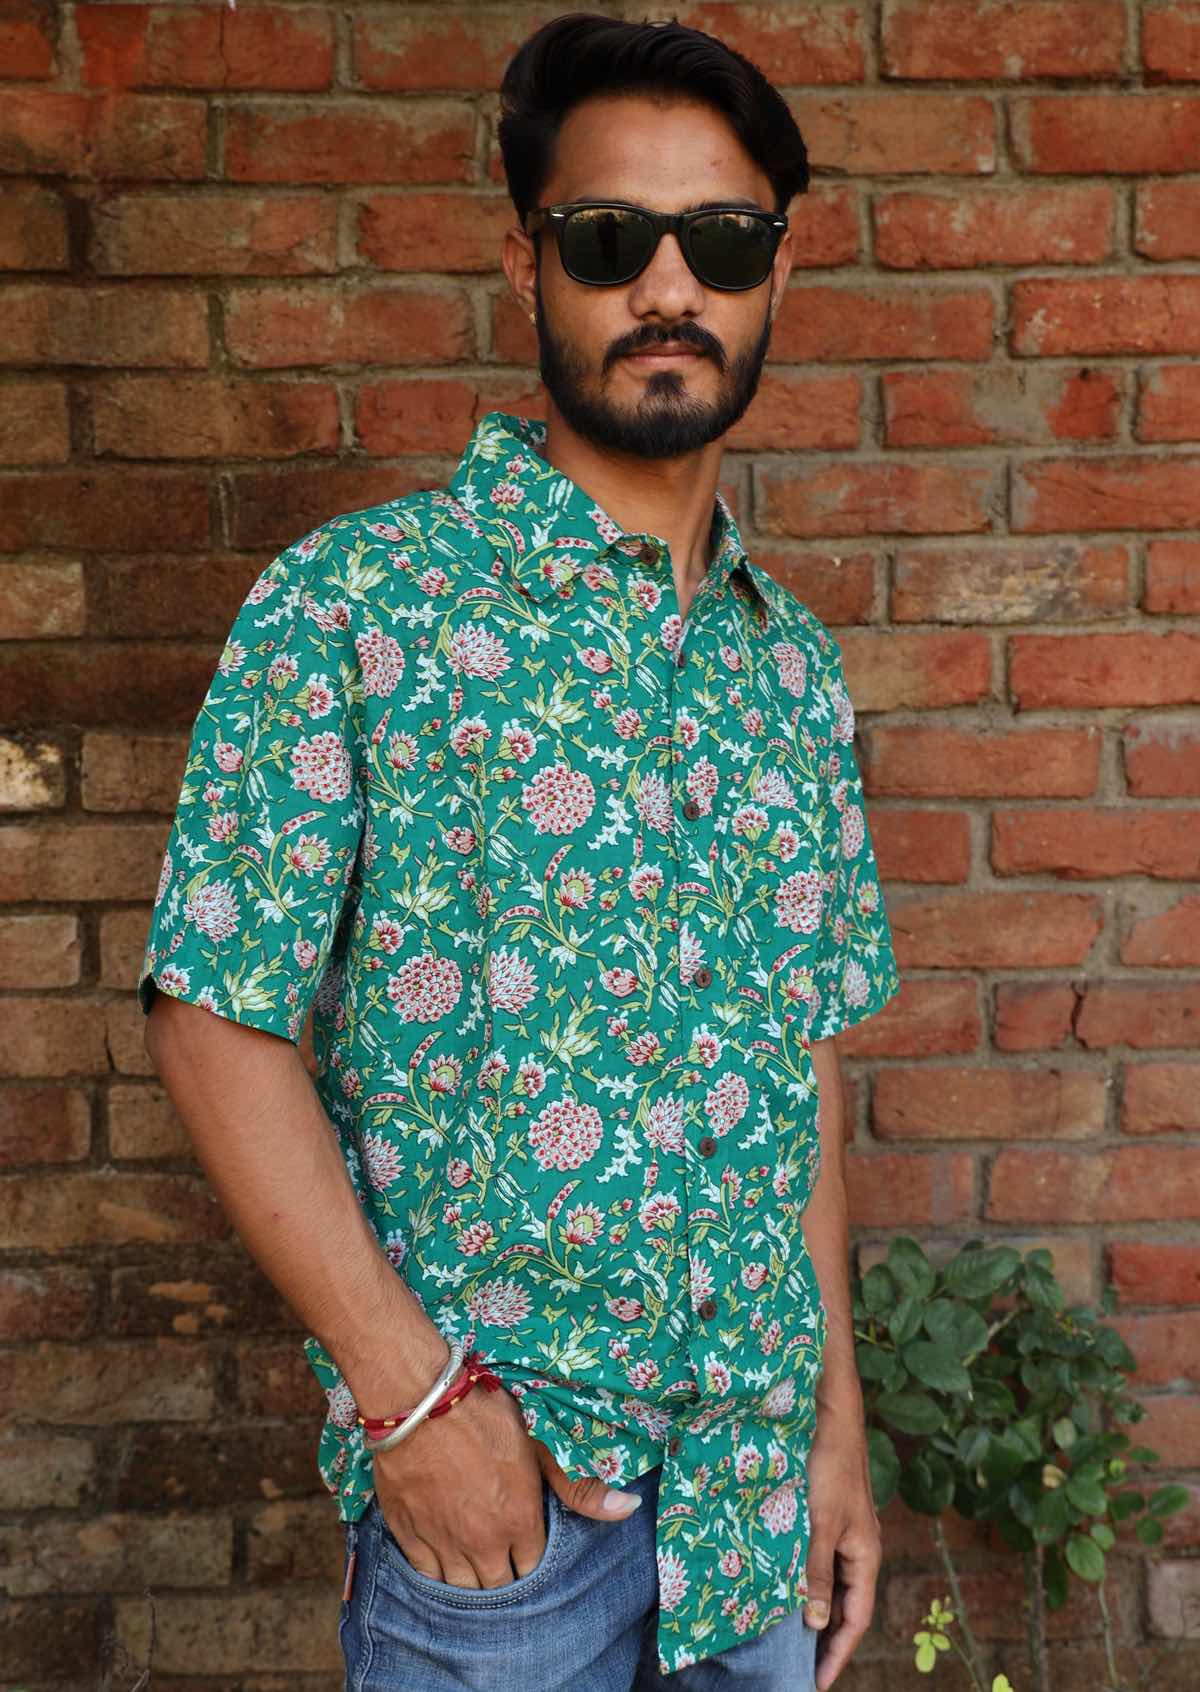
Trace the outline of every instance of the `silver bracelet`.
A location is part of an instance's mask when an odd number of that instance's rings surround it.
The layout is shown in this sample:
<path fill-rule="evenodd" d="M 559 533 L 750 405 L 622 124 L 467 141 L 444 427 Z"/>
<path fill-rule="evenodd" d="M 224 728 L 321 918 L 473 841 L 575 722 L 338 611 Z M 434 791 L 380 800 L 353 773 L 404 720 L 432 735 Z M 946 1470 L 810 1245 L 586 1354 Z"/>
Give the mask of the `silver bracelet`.
<path fill-rule="evenodd" d="M 398 1426 L 380 1440 L 370 1440 L 364 1432 L 364 1447 L 370 1454 L 386 1451 L 400 1442 L 422 1421 L 452 1383 L 462 1367 L 464 1356 L 464 1348 L 461 1341 L 449 1342 L 450 1354 L 447 1362 L 438 1378 L 422 1400 Z"/>

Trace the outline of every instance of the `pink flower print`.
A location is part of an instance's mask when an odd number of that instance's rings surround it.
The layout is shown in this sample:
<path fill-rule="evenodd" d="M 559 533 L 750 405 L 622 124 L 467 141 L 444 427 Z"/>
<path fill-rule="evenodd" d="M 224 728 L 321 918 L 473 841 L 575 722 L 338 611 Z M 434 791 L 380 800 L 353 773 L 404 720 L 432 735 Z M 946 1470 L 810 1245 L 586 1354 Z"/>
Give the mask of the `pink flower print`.
<path fill-rule="evenodd" d="M 626 740 L 632 740 L 640 733 L 642 726 L 642 720 L 638 711 L 632 707 L 628 707 L 617 714 L 613 721 L 613 729 L 619 739 Z"/>
<path fill-rule="evenodd" d="M 782 927 L 804 933 L 813 933 L 819 928 L 822 914 L 823 893 L 821 877 L 814 871 L 796 871 L 775 889 L 775 903 L 776 919 Z"/>
<path fill-rule="evenodd" d="M 842 982 L 842 993 L 847 1004 L 854 1007 L 860 1006 L 866 1003 L 869 995 L 869 978 L 863 965 L 856 958 L 847 960 Z"/>
<path fill-rule="evenodd" d="M 531 731 L 515 722 L 509 722 L 502 727 L 499 750 L 500 756 L 511 759 L 518 763 L 525 763 L 533 756 L 536 749 L 536 738 Z"/>
<path fill-rule="evenodd" d="M 596 883 L 593 877 L 586 869 L 576 868 L 561 874 L 557 891 L 560 904 L 566 909 L 583 910 L 591 903 L 595 895 Z"/>
<path fill-rule="evenodd" d="M 236 812 L 228 811 L 212 815 L 208 820 L 206 828 L 209 838 L 218 843 L 226 841 L 237 835 L 238 829 L 238 817 Z"/>
<path fill-rule="evenodd" d="M 474 717 L 461 720 L 455 727 L 450 737 L 450 744 L 455 753 L 461 756 L 466 756 L 483 750 L 485 743 L 492 731 L 483 717 Z"/>
<path fill-rule="evenodd" d="M 178 996 L 187 997 L 190 983 L 190 970 L 181 969 L 174 965 L 167 963 L 156 968 L 154 973 L 161 989 L 166 992 Z"/>
<path fill-rule="evenodd" d="M 636 605 L 648 613 L 652 612 L 658 607 L 662 597 L 661 590 L 658 585 L 647 577 L 639 574 L 634 577 L 631 597 Z M 675 620 L 677 626 L 679 621 L 677 614 Z"/>
<path fill-rule="evenodd" d="M 573 1245 L 595 1244 L 603 1234 L 604 1215 L 594 1203 L 578 1204 L 567 1211 L 561 1230 L 566 1240 Z"/>
<path fill-rule="evenodd" d="M 217 663 L 217 670 L 223 676 L 227 677 L 240 668 L 246 660 L 247 654 L 247 648 L 239 640 L 228 640 L 224 646 Z"/>
<path fill-rule="evenodd" d="M 683 1562 L 673 1551 L 660 1550 L 656 1552 L 658 1570 L 659 1592 L 659 1606 L 669 1614 L 680 1605 L 691 1584 Z"/>
<path fill-rule="evenodd" d="M 403 1263 L 408 1253 L 408 1241 L 403 1231 L 396 1228 L 389 1230 L 383 1242 L 384 1254 L 393 1268 L 399 1268 Z"/>
<path fill-rule="evenodd" d="M 660 638 L 663 649 L 668 655 L 674 655 L 678 650 L 682 640 L 683 628 L 683 623 L 678 613 L 668 613 L 660 625 Z"/>
<path fill-rule="evenodd" d="M 680 980 L 686 985 L 691 983 L 697 970 L 703 962 L 703 950 L 699 937 L 692 932 L 690 925 L 685 922 L 682 926 L 679 939 L 680 963 Z"/>
<path fill-rule="evenodd" d="M 495 1238 L 495 1233 L 490 1223 L 485 1220 L 478 1220 L 461 1231 L 456 1242 L 456 1250 L 465 1255 L 477 1255 L 482 1253 Z"/>
<path fill-rule="evenodd" d="M 772 1490 L 759 1505 L 758 1514 L 770 1535 L 775 1536 L 792 1531 L 795 1525 L 797 1511 L 794 1479 Z"/>
<path fill-rule="evenodd" d="M 834 707 L 835 717 L 833 729 L 833 738 L 839 743 L 848 745 L 852 742 L 855 731 L 855 715 L 852 702 L 842 682 L 837 680 L 830 690 L 830 697 Z"/>
<path fill-rule="evenodd" d="M 767 812 L 760 806 L 750 804 L 739 807 L 733 816 L 731 826 L 734 834 L 746 836 L 754 841 L 768 825 L 770 820 Z"/>
<path fill-rule="evenodd" d="M 860 914 L 867 916 L 874 914 L 879 906 L 879 891 L 877 883 L 872 881 L 861 884 L 857 890 L 856 901 Z"/>
<path fill-rule="evenodd" d="M 731 670 L 736 671 L 740 669 L 742 665 L 741 656 L 737 648 L 729 644 L 725 643 L 719 646 L 719 655 L 723 663 Z"/>
<path fill-rule="evenodd" d="M 532 964 L 517 951 L 502 947 L 490 956 L 488 971 L 488 991 L 491 1004 L 497 1009 L 518 1012 L 524 1009 L 537 994 L 537 980 Z"/>
<path fill-rule="evenodd" d="M 316 834 L 302 834 L 287 846 L 285 853 L 286 861 L 297 874 L 311 875 L 324 871 L 330 856 L 329 844 L 324 838 Z"/>
<path fill-rule="evenodd" d="M 793 810 L 797 808 L 797 801 L 793 787 L 781 770 L 764 771 L 754 782 L 751 790 L 753 798 L 758 804 Z"/>
<path fill-rule="evenodd" d="M 762 1286 L 766 1280 L 768 1273 L 768 1266 L 764 1263 L 756 1261 L 744 1263 L 741 1273 L 741 1279 L 744 1286 L 749 1290 L 756 1290 Z"/>
<path fill-rule="evenodd" d="M 647 1140 L 657 1151 L 677 1153 L 682 1152 L 684 1145 L 683 1114 L 683 1101 L 677 1097 L 671 1096 L 656 1100 L 651 1106 L 646 1120 L 645 1135 Z"/>
<path fill-rule="evenodd" d="M 227 880 L 209 881 L 193 891 L 183 910 L 184 919 L 192 924 L 211 940 L 219 941 L 231 938 L 240 928 L 240 911 L 233 883 Z"/>
<path fill-rule="evenodd" d="M 362 1135 L 363 1161 L 370 1186 L 384 1193 L 400 1178 L 404 1165 L 399 1147 L 390 1142 L 381 1133 L 369 1131 Z"/>
<path fill-rule="evenodd" d="M 458 826 L 447 829 L 442 836 L 444 843 L 449 850 L 465 856 L 475 849 L 476 841 L 476 836 L 472 828 L 465 826 Z"/>
<path fill-rule="evenodd" d="M 578 1168 L 590 1159 L 600 1147 L 603 1136 L 603 1123 L 599 1111 L 593 1106 L 568 1097 L 549 1103 L 533 1121 L 529 1130 L 529 1143 L 542 1169 L 557 1169 L 563 1171 Z"/>
<path fill-rule="evenodd" d="M 649 1358 L 634 1363 L 628 1370 L 629 1385 L 636 1391 L 645 1391 L 653 1387 L 660 1377 L 661 1371 L 658 1363 Z"/>
<path fill-rule="evenodd" d="M 704 1360 L 704 1369 L 706 1390 L 714 1397 L 726 1397 L 730 1391 L 732 1384 L 732 1377 L 728 1366 L 721 1360 L 709 1354 Z"/>
<path fill-rule="evenodd" d="M 405 655 L 398 641 L 378 627 L 372 627 L 367 633 L 358 635 L 355 640 L 355 646 L 359 655 L 363 680 L 363 691 L 365 696 L 386 698 L 390 697 L 403 677 L 405 669 Z"/>
<path fill-rule="evenodd" d="M 600 538 L 607 544 L 615 542 L 623 533 L 622 529 L 598 506 L 594 506 L 589 510 L 588 515 L 595 525 Z"/>
<path fill-rule="evenodd" d="M 743 1565 L 742 1557 L 736 1549 L 731 1548 L 723 1553 L 719 1560 L 719 1566 L 722 1573 L 728 1578 L 736 1578 L 741 1572 Z"/>
<path fill-rule="evenodd" d="M 673 824 L 673 814 L 670 791 L 661 776 L 651 772 L 642 778 L 635 800 L 635 808 L 638 814 L 650 828 L 665 834 L 671 831 Z"/>
<path fill-rule="evenodd" d="M 723 1050 L 723 1043 L 717 1035 L 710 1031 L 702 1029 L 693 1036 L 689 1057 L 707 1068 L 713 1067 L 720 1057 Z"/>
<path fill-rule="evenodd" d="M 263 604 L 279 587 L 279 578 L 272 574 L 272 566 L 267 566 L 252 585 L 247 595 L 248 602 L 255 605 Z M 295 550 L 302 556 L 307 556 L 312 550 L 311 544 L 307 541 L 296 542 Z"/>
<path fill-rule="evenodd" d="M 405 962 L 387 981 L 387 993 L 404 1021 L 433 1022 L 455 1009 L 461 995 L 462 981 L 461 971 L 455 961 L 426 951 Z"/>
<path fill-rule="evenodd" d="M 447 1177 L 452 1187 L 461 1188 L 470 1180 L 471 1174 L 470 1166 L 463 1158 L 453 1157 L 449 1161 L 447 1167 Z"/>
<path fill-rule="evenodd" d="M 311 940 L 299 935 L 293 943 L 292 950 L 293 957 L 300 969 L 306 971 L 312 968 L 318 957 L 318 948 Z"/>
<path fill-rule="evenodd" d="M 334 1387 L 327 1389 L 326 1393 L 328 1404 L 329 1417 L 334 1426 L 344 1429 L 349 1429 L 355 1426 L 358 1414 L 357 1404 L 347 1384 L 340 1380 Z"/>
<path fill-rule="evenodd" d="M 389 955 L 393 955 L 398 951 L 403 939 L 403 930 L 401 925 L 394 919 L 380 913 L 375 916 L 372 925 L 372 943 Z"/>
<path fill-rule="evenodd" d="M 595 790 L 589 777 L 561 760 L 538 770 L 522 788 L 521 799 L 536 833 L 561 835 L 574 831 L 588 820 L 595 806 Z"/>
<path fill-rule="evenodd" d="M 791 1414 L 794 1408 L 796 1388 L 794 1379 L 788 1378 L 770 1388 L 761 1401 L 761 1411 L 765 1418 L 785 1418 Z"/>
<path fill-rule="evenodd" d="M 524 491 L 519 481 L 513 478 L 497 482 L 492 488 L 490 497 L 494 505 L 501 510 L 509 510 L 514 509 L 521 504 L 524 498 Z"/>
<path fill-rule="evenodd" d="M 609 1485 L 619 1482 L 624 1475 L 625 1459 L 623 1453 L 614 1447 L 596 1455 L 593 1462 L 594 1473 Z"/>
<path fill-rule="evenodd" d="M 709 1265 L 694 1252 L 689 1252 L 689 1264 L 690 1298 L 693 1311 L 698 1310 L 701 1303 L 713 1294 L 715 1287 L 712 1271 Z"/>
<path fill-rule="evenodd" d="M 334 691 L 327 677 L 323 675 L 310 676 L 303 691 L 306 702 L 307 713 L 310 719 L 317 719 L 329 714 L 334 704 Z"/>
<path fill-rule="evenodd" d="M 628 886 L 633 897 L 638 900 L 652 898 L 661 890 L 664 884 L 664 874 L 658 865 L 645 864 L 641 866 L 631 874 Z"/>
<path fill-rule="evenodd" d="M 791 862 L 800 851 L 801 839 L 797 831 L 788 824 L 780 824 L 775 831 L 770 849 L 783 862 Z"/>
<path fill-rule="evenodd" d="M 218 769 L 227 774 L 235 773 L 241 769 L 243 761 L 243 750 L 237 745 L 230 742 L 218 741 L 213 750 L 213 757 Z"/>
<path fill-rule="evenodd" d="M 863 846 L 865 835 L 863 812 L 858 805 L 848 805 L 843 812 L 841 826 L 841 843 L 843 856 L 847 861 L 855 858 Z"/>
<path fill-rule="evenodd" d="M 718 791 L 720 777 L 715 765 L 707 757 L 702 756 L 693 764 L 686 778 L 685 785 L 688 796 L 699 803 L 702 813 L 707 814 L 711 811 L 713 799 Z"/>
<path fill-rule="evenodd" d="M 768 1444 L 768 1457 L 767 1472 L 769 1477 L 777 1480 L 781 1478 L 787 1473 L 789 1466 L 789 1460 L 786 1451 L 776 1442 L 772 1440 Z"/>
<path fill-rule="evenodd" d="M 635 1321 L 644 1313 L 644 1306 L 641 1301 L 624 1295 L 612 1297 L 606 1301 L 606 1308 L 611 1314 L 624 1321 Z"/>
<path fill-rule="evenodd" d="M 633 971 L 623 967 L 614 967 L 601 972 L 599 979 L 606 990 L 618 997 L 625 997 L 635 991 L 637 986 L 637 976 Z"/>
<path fill-rule="evenodd" d="M 680 1214 L 681 1208 L 679 1201 L 673 1194 L 652 1194 L 643 1204 L 639 1213 L 639 1220 L 643 1228 L 649 1231 L 658 1228 L 669 1229 Z"/>
<path fill-rule="evenodd" d="M 523 1090 L 527 1097 L 535 1097 L 545 1090 L 547 1075 L 544 1065 L 534 1059 L 525 1059 L 519 1064 L 518 1071 L 519 1091 Z"/>
<path fill-rule="evenodd" d="M 462 1077 L 462 1061 L 454 1056 L 448 1055 L 431 1061 L 426 1068 L 426 1074 L 430 1088 L 433 1093 L 445 1096 L 455 1093 L 460 1085 Z"/>
<path fill-rule="evenodd" d="M 664 1049 L 657 1035 L 653 1031 L 647 1030 L 630 1041 L 627 1048 L 628 1060 L 634 1065 L 648 1064 L 660 1060 L 664 1054 Z"/>
<path fill-rule="evenodd" d="M 336 732 L 330 730 L 307 739 L 301 739 L 291 748 L 292 782 L 295 788 L 326 804 L 340 803 L 351 791 L 353 772 L 351 753 L 343 740 Z"/>
<path fill-rule="evenodd" d="M 731 1131 L 742 1119 L 749 1105 L 750 1096 L 748 1084 L 742 1075 L 731 1072 L 727 1072 L 717 1079 L 705 1096 L 704 1107 L 714 1134 L 719 1137 Z"/>
<path fill-rule="evenodd" d="M 792 642 L 780 641 L 773 644 L 770 650 L 777 664 L 781 684 L 788 693 L 798 698 L 803 697 L 806 689 L 807 671 L 807 659 L 805 653 Z"/>
<path fill-rule="evenodd" d="M 406 731 L 401 730 L 392 733 L 389 738 L 385 758 L 386 763 L 395 771 L 407 772 L 415 768 L 419 754 L 419 745 L 415 738 Z"/>
<path fill-rule="evenodd" d="M 611 654 L 593 646 L 584 646 L 578 653 L 579 661 L 587 668 L 595 674 L 606 674 L 613 668 L 613 660 Z"/>
<path fill-rule="evenodd" d="M 511 666 L 512 656 L 504 642 L 491 631 L 478 622 L 456 626 L 450 637 L 450 661 L 453 668 L 470 676 L 496 681 Z"/>
<path fill-rule="evenodd" d="M 496 1278 L 477 1288 L 469 1303 L 469 1312 L 473 1322 L 495 1327 L 515 1327 L 527 1317 L 532 1307 L 528 1293 L 511 1279 Z"/>
<path fill-rule="evenodd" d="M 740 1635 L 746 1634 L 758 1619 L 759 1607 L 756 1600 L 750 1598 L 739 1612 L 734 1621 L 734 1631 Z"/>

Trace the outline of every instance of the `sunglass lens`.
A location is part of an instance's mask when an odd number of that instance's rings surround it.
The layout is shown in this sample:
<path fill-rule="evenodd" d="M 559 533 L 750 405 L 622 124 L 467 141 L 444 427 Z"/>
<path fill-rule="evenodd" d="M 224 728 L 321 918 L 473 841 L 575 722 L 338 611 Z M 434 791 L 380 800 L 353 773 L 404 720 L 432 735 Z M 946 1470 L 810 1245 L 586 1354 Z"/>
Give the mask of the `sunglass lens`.
<path fill-rule="evenodd" d="M 571 213 L 565 221 L 562 244 L 563 263 L 568 273 L 583 281 L 611 284 L 632 278 L 646 261 L 653 243 L 653 227 L 636 211 L 614 208 L 582 208 Z"/>
<path fill-rule="evenodd" d="M 731 212 L 721 212 L 695 219 L 691 227 L 691 250 L 697 272 L 705 282 L 719 288 L 746 288 L 760 284 L 768 274 L 774 254 L 773 232 L 764 220 Z"/>

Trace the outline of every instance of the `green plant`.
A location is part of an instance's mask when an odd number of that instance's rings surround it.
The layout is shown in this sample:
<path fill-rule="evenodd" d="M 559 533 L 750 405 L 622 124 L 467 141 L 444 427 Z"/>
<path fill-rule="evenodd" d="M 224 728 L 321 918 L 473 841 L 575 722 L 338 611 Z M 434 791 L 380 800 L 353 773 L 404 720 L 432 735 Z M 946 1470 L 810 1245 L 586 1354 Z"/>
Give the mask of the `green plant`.
<path fill-rule="evenodd" d="M 1105 1591 L 1106 1558 L 1126 1522 L 1146 1547 L 1161 1542 L 1164 1518 L 1188 1502 L 1185 1488 L 1168 1484 L 1147 1495 L 1126 1483 L 1128 1465 L 1157 1463 L 1158 1455 L 1110 1425 L 1138 1422 L 1146 1411 L 1124 1388 L 1136 1361 L 1119 1334 L 1097 1318 L 1116 1307 L 1115 1288 L 1105 1286 L 1099 1313 L 1085 1306 L 1065 1307 L 1049 1250 L 1034 1250 L 1024 1256 L 1014 1248 L 971 1239 L 945 1264 L 936 1268 L 913 1238 L 894 1238 L 886 1259 L 852 1282 L 857 1364 L 864 1391 L 875 1507 L 881 1510 L 898 1491 L 910 1509 L 930 1517 L 964 1640 L 958 1650 L 976 1692 L 988 1692 L 980 1654 L 969 1627 L 958 1578 L 939 1519 L 950 1508 L 972 1522 L 991 1524 L 1024 1561 L 1027 1633 L 1035 1692 L 1049 1692 L 1045 1620 L 1066 1602 L 1072 1575 L 1095 1588 L 1105 1642 L 1110 1692 L 1123 1692 Z M 947 1635 L 931 1610 L 931 1634 L 917 1634 L 919 1668 L 931 1669 Z"/>

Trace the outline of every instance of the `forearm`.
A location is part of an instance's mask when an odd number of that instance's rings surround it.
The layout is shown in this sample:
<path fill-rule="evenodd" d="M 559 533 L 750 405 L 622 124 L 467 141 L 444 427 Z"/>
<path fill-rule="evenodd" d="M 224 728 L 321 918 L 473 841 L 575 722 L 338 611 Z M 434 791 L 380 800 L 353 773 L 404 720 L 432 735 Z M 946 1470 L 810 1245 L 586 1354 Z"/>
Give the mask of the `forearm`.
<path fill-rule="evenodd" d="M 817 1182 L 803 1216 L 803 1230 L 826 1310 L 827 1328 L 823 1368 L 817 1390 L 818 1407 L 862 1417 L 862 1389 L 856 1365 L 849 1279 L 849 1233 L 845 1170 L 845 1130 L 840 1068 L 833 1039 L 815 1043 L 811 1051 L 820 1093 L 821 1168 Z"/>
<path fill-rule="evenodd" d="M 447 1345 L 383 1253 L 354 1191 L 335 1134 L 299 1052 L 290 1042 L 159 993 L 146 1024 L 146 1049 L 188 1133 L 202 1168 L 241 1240 L 302 1321 L 334 1358 L 364 1414 L 383 1414 L 416 1401 L 435 1378 L 447 1356 Z"/>

